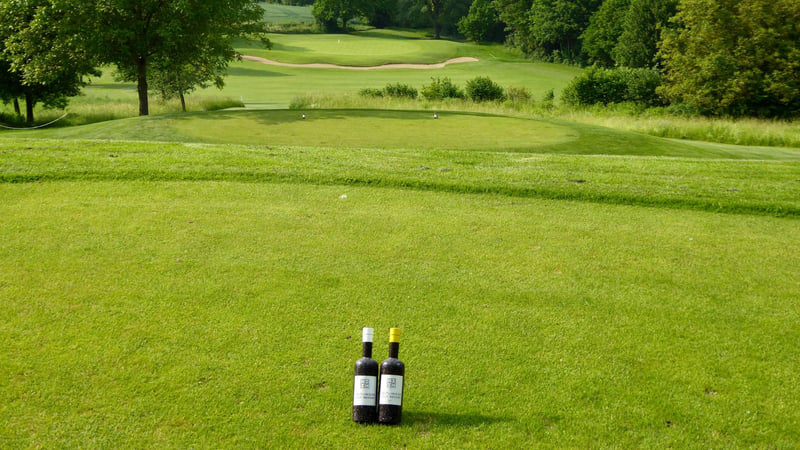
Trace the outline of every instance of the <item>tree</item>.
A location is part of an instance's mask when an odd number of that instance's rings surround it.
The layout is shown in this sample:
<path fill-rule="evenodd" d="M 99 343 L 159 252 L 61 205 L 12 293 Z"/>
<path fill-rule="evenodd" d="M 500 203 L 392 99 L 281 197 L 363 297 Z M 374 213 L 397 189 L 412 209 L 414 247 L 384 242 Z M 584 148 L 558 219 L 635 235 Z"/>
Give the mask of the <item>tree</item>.
<path fill-rule="evenodd" d="M 615 63 L 613 53 L 624 30 L 625 18 L 631 5 L 631 0 L 605 0 L 595 14 L 591 16 L 589 24 L 581 36 L 582 48 L 589 62 L 604 67 L 613 67 Z"/>
<path fill-rule="evenodd" d="M 478 43 L 488 41 L 503 42 L 505 25 L 500 20 L 499 15 L 494 5 L 493 0 L 474 0 L 469 9 L 469 13 L 458 22 L 458 29 L 465 37 Z"/>
<path fill-rule="evenodd" d="M 320 25 L 327 31 L 331 32 L 339 29 L 339 20 L 342 24 L 341 29 L 347 33 L 347 23 L 352 19 L 362 13 L 361 2 L 357 0 L 317 0 L 312 7 L 312 14 Z"/>
<path fill-rule="evenodd" d="M 443 33 L 453 33 L 458 31 L 458 23 L 461 18 L 467 14 L 472 0 L 415 0 L 419 10 L 428 16 L 434 29 L 434 39 L 440 39 Z"/>
<path fill-rule="evenodd" d="M 617 65 L 626 67 L 637 68 L 653 67 L 656 63 L 657 46 L 660 41 L 661 32 L 668 24 L 669 19 L 673 17 L 677 10 L 677 0 L 632 0 L 624 19 L 623 26 L 623 31 L 619 37 L 619 41 L 613 50 L 614 59 Z"/>
<path fill-rule="evenodd" d="M 78 3 L 65 0 L 16 0 L 0 2 L 0 23 L 6 24 L 0 31 L 0 97 L 5 101 L 13 101 L 18 109 L 18 98 L 24 98 L 26 105 L 26 121 L 34 122 L 34 106 L 40 102 L 49 107 L 65 107 L 69 97 L 80 94 L 80 88 L 86 84 L 84 75 L 100 75 L 95 68 L 95 61 L 86 50 L 85 41 L 79 31 L 81 23 L 69 20 L 80 7 Z"/>
<path fill-rule="evenodd" d="M 365 9 L 361 12 L 366 18 L 370 25 L 380 29 L 385 28 L 393 24 L 397 4 L 396 0 L 374 0 L 372 1 L 364 2 Z"/>
<path fill-rule="evenodd" d="M 434 39 L 441 39 L 442 24 L 442 20 L 446 2 L 448 0 L 422 0 L 422 11 L 428 13 L 431 19 L 434 29 Z"/>
<path fill-rule="evenodd" d="M 494 0 L 494 4 L 500 19 L 506 26 L 507 40 L 508 44 L 523 51 L 525 53 L 532 53 L 534 45 L 529 32 L 530 26 L 529 16 L 533 0 Z"/>
<path fill-rule="evenodd" d="M 122 74 L 135 74 L 139 101 L 139 115 L 149 115 L 148 87 L 148 72 L 151 67 L 183 67 L 180 65 L 170 66 L 171 58 L 178 54 L 215 63 L 228 63 L 238 56 L 233 49 L 233 39 L 253 33 L 260 34 L 266 31 L 265 25 L 262 21 L 263 11 L 255 0 L 75 0 L 94 4 L 87 9 L 94 21 L 94 50 L 102 62 L 115 64 Z"/>
<path fill-rule="evenodd" d="M 198 88 L 207 88 L 212 84 L 220 90 L 224 85 L 223 77 L 227 71 L 227 61 L 222 58 L 217 58 L 211 61 L 205 61 L 178 54 L 171 58 L 160 60 L 149 69 L 148 76 L 148 89 L 158 92 L 163 100 L 179 98 L 181 103 L 182 111 L 186 112 L 186 104 L 185 95 Z M 136 73 L 120 73 L 120 78 L 126 81 L 136 81 Z"/>
<path fill-rule="evenodd" d="M 427 27 L 430 22 L 430 18 L 427 14 L 423 13 L 421 4 L 419 0 L 396 0 L 395 14 L 393 24 L 398 27 L 407 28 L 418 29 Z"/>
<path fill-rule="evenodd" d="M 11 63 L 3 58 L 0 50 L 0 100 L 4 103 L 13 103 L 14 105 L 15 112 L 18 116 L 21 115 L 21 111 L 19 101 L 19 97 L 24 97 L 24 91 L 21 77 L 18 74 L 11 71 Z"/>
<path fill-rule="evenodd" d="M 681 0 L 674 21 L 677 27 L 664 32 L 659 54 L 664 65 L 665 83 L 660 92 L 673 102 L 684 102 L 712 114 L 783 116 L 800 114 L 800 26 L 800 3 L 795 0 Z"/>
<path fill-rule="evenodd" d="M 577 61 L 581 53 L 580 42 L 579 38 L 588 26 L 591 17 L 598 9 L 602 0 L 534 0 L 530 10 L 530 34 L 535 45 L 534 52 L 542 57 L 556 60 Z"/>

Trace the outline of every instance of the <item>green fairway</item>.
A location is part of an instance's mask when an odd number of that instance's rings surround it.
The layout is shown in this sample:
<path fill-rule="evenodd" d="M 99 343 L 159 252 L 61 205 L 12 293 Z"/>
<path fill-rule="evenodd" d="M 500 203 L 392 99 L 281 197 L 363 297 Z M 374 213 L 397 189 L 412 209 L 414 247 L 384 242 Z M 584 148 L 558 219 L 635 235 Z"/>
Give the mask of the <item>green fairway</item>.
<path fill-rule="evenodd" d="M 0 438 L 7 446 L 180 447 L 390 447 L 400 442 L 410 447 L 519 447 L 523 445 L 661 447 L 791 446 L 800 441 L 800 382 L 796 369 L 800 328 L 797 299 L 800 246 L 796 220 L 570 202 L 359 187 L 223 182 L 80 182 L 0 184 L 0 347 Z M 353 362 L 360 354 L 359 331 L 361 326 L 404 328 L 401 356 L 408 366 L 403 425 L 396 428 L 358 426 L 349 421 Z M 376 335 L 376 358 L 385 357 L 385 336 Z"/>

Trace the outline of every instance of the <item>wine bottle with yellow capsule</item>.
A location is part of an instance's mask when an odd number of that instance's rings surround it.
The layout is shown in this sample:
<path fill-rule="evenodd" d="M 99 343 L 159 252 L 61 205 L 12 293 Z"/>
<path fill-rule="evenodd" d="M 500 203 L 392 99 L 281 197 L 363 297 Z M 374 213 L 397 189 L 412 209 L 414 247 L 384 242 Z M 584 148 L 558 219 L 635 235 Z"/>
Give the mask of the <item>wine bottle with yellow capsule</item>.
<path fill-rule="evenodd" d="M 363 353 L 361 358 L 356 361 L 355 366 L 353 406 L 352 418 L 354 422 L 363 423 L 372 423 L 376 421 L 377 415 L 376 407 L 379 367 L 377 362 L 372 359 L 373 336 L 374 332 L 373 328 L 363 328 L 362 333 Z"/>
<path fill-rule="evenodd" d="M 398 359 L 401 330 L 398 328 L 391 328 L 389 335 L 389 358 L 382 362 L 380 369 L 380 390 L 378 406 L 378 422 L 385 424 L 400 424 L 402 411 L 405 367 L 403 362 Z"/>

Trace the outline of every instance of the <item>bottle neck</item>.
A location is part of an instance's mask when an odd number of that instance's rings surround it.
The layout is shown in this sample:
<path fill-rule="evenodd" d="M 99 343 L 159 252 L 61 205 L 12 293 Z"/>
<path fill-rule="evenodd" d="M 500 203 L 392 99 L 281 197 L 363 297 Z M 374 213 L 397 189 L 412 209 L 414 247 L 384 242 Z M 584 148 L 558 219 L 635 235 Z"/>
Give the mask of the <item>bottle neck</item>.
<path fill-rule="evenodd" d="M 367 358 L 371 358 L 372 356 L 372 351 L 373 343 L 371 342 L 363 342 L 363 357 Z"/>
<path fill-rule="evenodd" d="M 393 342 L 389 344 L 389 358 L 398 358 L 399 352 L 399 343 L 395 342 Z"/>

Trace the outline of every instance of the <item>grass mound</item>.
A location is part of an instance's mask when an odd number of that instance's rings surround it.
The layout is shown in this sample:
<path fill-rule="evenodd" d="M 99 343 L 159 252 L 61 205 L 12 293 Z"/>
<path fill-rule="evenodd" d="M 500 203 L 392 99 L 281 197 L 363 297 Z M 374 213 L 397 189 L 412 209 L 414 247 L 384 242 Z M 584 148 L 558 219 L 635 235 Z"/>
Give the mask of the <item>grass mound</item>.
<path fill-rule="evenodd" d="M 443 112 L 435 119 L 431 111 L 331 110 L 236 110 L 146 117 L 91 124 L 85 126 L 14 133 L 9 136 L 60 139 L 111 139 L 171 142 L 219 143 L 278 146 L 315 147 L 345 149 L 386 149 L 504 151 L 569 154 L 751 159 L 800 159 L 800 151 L 795 150 L 681 142 L 595 126 L 548 119 L 536 119 L 473 113 Z"/>

